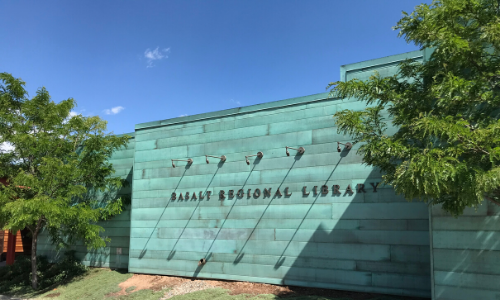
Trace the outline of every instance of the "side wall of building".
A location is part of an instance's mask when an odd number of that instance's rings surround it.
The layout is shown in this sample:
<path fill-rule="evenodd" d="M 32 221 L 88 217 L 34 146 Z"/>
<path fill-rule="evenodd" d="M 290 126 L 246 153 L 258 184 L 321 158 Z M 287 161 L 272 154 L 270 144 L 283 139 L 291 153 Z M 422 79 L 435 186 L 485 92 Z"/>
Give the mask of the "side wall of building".
<path fill-rule="evenodd" d="M 457 218 L 453 217 L 446 213 L 439 207 L 433 207 L 431 214 L 433 255 L 434 299 L 441 300 L 492 299 L 500 299 L 500 207 L 486 200 L 477 210 L 467 209 L 463 215 Z"/>
<path fill-rule="evenodd" d="M 161 274 L 249 281 L 417 296 L 430 296 L 430 265 L 428 209 L 424 203 L 410 202 L 395 194 L 391 188 L 382 186 L 375 190 L 372 186 L 381 181 L 378 170 L 363 165 L 356 150 L 337 152 L 337 142 L 351 142 L 348 137 L 338 134 L 332 116 L 335 112 L 345 109 L 363 110 L 366 104 L 354 100 L 327 99 L 326 93 L 224 111 L 136 125 L 136 145 L 133 186 L 129 272 Z M 381 63 L 384 59 L 364 63 L 370 73 L 380 64 L 379 71 L 387 70 L 387 62 Z M 306 148 L 304 155 L 296 155 L 296 150 L 290 150 L 290 156 L 285 155 L 285 146 Z M 264 153 L 264 158 L 249 157 L 249 166 L 245 162 L 245 155 L 255 155 L 259 150 Z M 225 162 L 209 157 L 209 165 L 205 161 L 205 155 L 226 156 Z M 184 161 L 176 161 L 173 169 L 171 159 L 194 159 L 191 166 Z M 199 259 L 206 259 L 206 264 L 198 265 Z M 389 67 L 393 68 L 397 61 L 393 59 Z M 337 184 L 340 194 L 334 192 Z M 357 189 L 359 183 L 365 190 Z M 304 186 L 310 194 L 304 194 Z M 272 191 L 266 195 L 264 189 Z"/>
<path fill-rule="evenodd" d="M 76 251 L 76 257 L 80 259 L 85 265 L 98 267 L 121 268 L 128 269 L 128 260 L 130 236 L 130 216 L 131 208 L 128 204 L 122 213 L 105 222 L 98 222 L 105 230 L 102 235 L 110 238 L 111 240 L 106 247 L 96 250 L 89 251 L 81 242 L 70 249 Z M 131 138 L 127 146 L 114 153 L 110 160 L 116 171 L 115 175 L 127 180 L 130 186 L 121 188 L 116 194 L 131 198 L 132 189 L 133 165 L 134 157 L 135 139 Z M 67 249 L 63 250 L 57 251 L 55 246 L 51 244 L 50 240 L 46 234 L 42 234 L 39 239 L 37 253 L 39 255 L 45 255 L 51 260 L 56 260 L 60 258 Z M 126 135 L 134 136 L 134 132 Z"/>

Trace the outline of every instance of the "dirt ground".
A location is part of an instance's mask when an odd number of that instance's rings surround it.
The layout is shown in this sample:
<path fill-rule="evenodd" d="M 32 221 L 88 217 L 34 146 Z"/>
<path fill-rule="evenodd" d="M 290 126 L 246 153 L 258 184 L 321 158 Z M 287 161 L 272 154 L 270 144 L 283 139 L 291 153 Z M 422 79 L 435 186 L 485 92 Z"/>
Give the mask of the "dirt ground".
<path fill-rule="evenodd" d="M 284 298 L 288 297 L 306 295 L 312 295 L 328 297 L 349 298 L 356 300 L 364 300 L 376 298 L 379 294 L 354 292 L 326 289 L 298 287 L 292 286 L 280 286 L 267 284 L 233 281 L 228 281 L 205 279 L 195 279 L 171 276 L 148 275 L 140 274 L 135 274 L 126 281 L 119 284 L 121 291 L 113 295 L 125 295 L 139 290 L 146 289 L 157 291 L 169 288 L 174 288 L 190 281 L 195 281 L 215 287 L 219 287 L 228 290 L 231 295 L 244 294 L 258 295 L 259 294 L 273 294 Z M 422 300 L 422 298 L 404 297 L 390 296 L 395 299 L 408 300 Z"/>

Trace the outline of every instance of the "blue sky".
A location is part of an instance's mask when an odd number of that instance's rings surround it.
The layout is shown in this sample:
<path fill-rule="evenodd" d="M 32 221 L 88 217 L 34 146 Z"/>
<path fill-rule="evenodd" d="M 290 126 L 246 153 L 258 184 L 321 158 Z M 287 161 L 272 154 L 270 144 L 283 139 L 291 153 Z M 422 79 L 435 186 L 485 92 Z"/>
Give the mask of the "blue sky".
<path fill-rule="evenodd" d="M 416 46 L 408 44 L 391 29 L 401 17 L 403 10 L 409 12 L 422 1 L 404 0 L 288 1 L 199 1 L 180 0 L 176 1 L 1 1 L 2 23 L 0 27 L 0 72 L 7 72 L 24 79 L 31 97 L 41 85 L 46 87 L 55 102 L 72 97 L 79 103 L 75 111 L 84 115 L 98 115 L 108 121 L 108 129 L 116 134 L 134 132 L 134 124 L 280 100 L 324 92 L 328 83 L 339 79 L 339 66 L 346 64 L 416 50 Z"/>

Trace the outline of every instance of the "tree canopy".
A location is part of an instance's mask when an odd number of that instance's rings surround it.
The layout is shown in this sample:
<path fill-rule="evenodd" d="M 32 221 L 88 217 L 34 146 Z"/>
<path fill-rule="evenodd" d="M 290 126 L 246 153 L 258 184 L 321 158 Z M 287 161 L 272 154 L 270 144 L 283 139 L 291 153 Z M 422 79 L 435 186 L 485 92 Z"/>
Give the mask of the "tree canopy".
<path fill-rule="evenodd" d="M 416 199 L 442 205 L 443 209 L 456 216 L 462 214 L 465 207 L 476 207 L 485 199 L 499 205 L 500 199 L 500 0 L 436 0 L 429 4 L 421 4 L 410 14 L 406 13 L 393 29 L 399 30 L 399 36 L 425 50 L 429 54 L 423 62 L 408 60 L 401 62 L 398 74 L 382 78 L 377 72 L 366 81 L 354 79 L 344 82 L 333 82 L 328 85 L 332 96 L 344 98 L 355 97 L 370 105 L 363 111 L 341 111 L 334 114 L 339 132 L 353 136 L 356 142 L 362 143 L 359 149 L 365 163 L 380 168 L 384 175 L 384 182 L 394 187 L 397 193 L 402 194 L 409 200 Z M 397 127 L 397 132 L 392 135 L 387 134 L 388 121 Z"/>
<path fill-rule="evenodd" d="M 123 203 L 120 197 L 109 197 L 109 192 L 117 189 L 123 184 L 123 180 L 113 176 L 114 170 L 112 164 L 108 162 L 112 152 L 126 145 L 129 137 L 106 134 L 106 122 L 98 117 L 86 117 L 70 113 L 76 104 L 72 98 L 56 103 L 52 101 L 46 88 L 39 88 L 34 98 L 29 99 L 23 81 L 7 73 L 0 73 L 0 147 L 0 178 L 7 178 L 7 185 L 0 184 L 0 224 L 3 229 L 17 230 L 27 228 L 32 236 L 32 287 L 37 288 L 36 265 L 36 242 L 39 234 L 44 227 L 58 246 L 67 246 L 78 240 L 82 240 L 90 248 L 104 247 L 106 241 L 98 234 L 104 229 L 94 223 L 106 219 L 121 212 Z"/>

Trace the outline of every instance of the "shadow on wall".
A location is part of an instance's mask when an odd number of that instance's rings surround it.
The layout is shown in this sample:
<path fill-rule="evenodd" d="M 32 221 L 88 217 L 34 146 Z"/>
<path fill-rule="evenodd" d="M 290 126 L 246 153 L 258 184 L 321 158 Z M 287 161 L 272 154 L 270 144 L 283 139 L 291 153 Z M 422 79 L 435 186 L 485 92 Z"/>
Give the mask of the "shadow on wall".
<path fill-rule="evenodd" d="M 318 184 L 326 185 L 329 190 L 325 194 L 320 188 L 315 195 L 302 195 L 303 199 L 313 196 L 307 209 L 301 210 L 301 214 L 293 213 L 294 217 L 276 221 L 273 241 L 258 240 L 262 249 L 256 250 L 256 243 L 246 252 L 249 241 L 256 238 L 254 234 L 258 229 L 263 219 L 271 219 L 266 214 L 276 196 L 266 206 L 256 224 L 238 252 L 233 262 L 234 267 L 250 269 L 245 276 L 282 279 L 280 284 L 360 291 L 390 294 L 426 297 L 430 296 L 430 258 L 427 204 L 417 202 L 410 203 L 400 196 L 396 196 L 392 188 L 386 187 L 376 187 L 381 176 L 377 170 L 373 170 L 362 180 L 353 180 L 350 185 L 353 191 L 340 188 L 340 193 L 332 189 L 331 178 L 342 161 L 349 153 L 343 150 L 338 161 L 327 178 Z M 323 206 L 331 203 L 327 218 L 324 211 L 318 210 L 318 203 Z M 282 186 L 296 161 L 295 160 L 280 184 Z M 197 276 L 204 266 L 200 265 L 192 275 Z M 219 254 L 210 252 L 206 261 Z"/>
<path fill-rule="evenodd" d="M 237 202 L 235 199 L 228 213 L 221 224 L 221 225 L 209 247 L 205 255 L 198 263 L 198 265 L 193 274 L 193 277 L 198 277 L 198 275 L 203 268 L 206 262 L 209 261 L 212 256 L 212 254 L 211 250 L 221 231 L 224 227 L 226 221 L 230 215 L 234 207 Z M 250 170 L 248 175 L 245 181 L 241 187 L 240 189 L 244 189 L 247 184 L 248 180 L 252 174 L 256 166 L 260 163 L 261 159 L 261 158 L 257 157 L 253 163 L 252 169 Z M 210 184 L 207 186 L 207 190 L 209 188 Z"/>
<path fill-rule="evenodd" d="M 432 207 L 433 249 L 435 295 L 436 299 L 500 299 L 500 288 L 498 284 L 500 277 L 500 207 L 486 200 L 477 210 L 473 208 L 467 208 L 462 216 L 455 218 L 449 215 L 438 206 Z"/>
<path fill-rule="evenodd" d="M 130 202 L 132 189 L 131 185 L 133 178 L 133 168 L 130 169 L 125 179 L 126 183 L 120 188 L 115 190 L 111 190 L 101 199 L 113 199 L 121 197 L 125 205 L 121 214 L 113 217 L 106 221 L 99 222 L 98 224 L 106 230 L 100 234 L 104 237 L 108 237 L 112 240 L 106 243 L 106 247 L 89 251 L 86 255 L 84 262 L 87 261 L 90 266 L 115 268 L 127 268 L 128 264 L 128 252 L 130 240 L 130 215 L 131 209 Z"/>
<path fill-rule="evenodd" d="M 168 201 L 162 212 L 162 213 L 158 219 L 157 223 L 151 231 L 151 233 L 142 250 L 138 258 L 141 259 L 146 255 L 147 251 L 147 246 L 158 226 L 158 225 L 162 218 L 168 207 L 172 201 Z M 185 166 L 185 169 L 178 182 L 177 185 L 173 191 L 173 193 L 175 193 L 180 185 L 185 175 L 187 170 L 189 170 L 189 169 L 191 165 L 189 164 Z M 173 256 L 175 253 L 175 249 L 172 249 L 172 250 L 169 255 L 169 257 Z M 214 173 L 216 174 L 218 170 Z"/>
<path fill-rule="evenodd" d="M 126 205 L 130 204 L 132 189 L 133 172 L 133 168 L 130 168 L 127 175 L 123 180 L 121 187 L 108 187 L 104 192 L 90 188 L 87 193 L 83 196 L 82 201 L 98 201 L 98 205 L 103 205 L 103 202 L 116 199 L 121 197 L 124 204 Z"/>
<path fill-rule="evenodd" d="M 264 210 L 257 222 L 257 223 L 250 233 L 248 237 L 238 253 L 233 263 L 234 264 L 238 264 L 243 258 L 245 253 L 244 251 L 247 244 L 254 234 L 255 230 L 257 229 L 263 218 L 266 212 L 272 203 L 275 198 L 279 197 L 275 194 Z M 294 160 L 291 166 L 282 180 L 277 189 L 280 190 L 294 166 L 297 161 L 301 159 L 301 155 L 297 154 L 294 158 Z M 290 197 L 285 194 L 284 196 L 285 198 Z"/>
<path fill-rule="evenodd" d="M 176 241 L 172 247 L 172 249 L 169 254 L 166 260 L 170 260 L 174 258 L 176 251 L 176 247 L 179 241 L 182 237 L 185 231 L 193 217 L 198 208 L 202 202 L 203 201 L 197 201 L 197 204 L 192 213 L 178 237 Z M 217 166 L 217 169 L 211 179 L 209 183 L 205 189 L 202 193 L 203 195 L 207 195 L 206 194 L 215 177 L 222 166 L 223 166 L 224 162 L 219 162 Z M 208 260 L 207 256 L 205 256 L 205 260 Z M 159 219 L 160 221 L 161 219 L 161 215 Z M 201 259 L 200 262 L 202 261 Z"/>
<path fill-rule="evenodd" d="M 108 237 L 112 240 L 106 243 L 106 247 L 93 250 L 88 250 L 84 244 L 80 241 L 68 249 L 64 249 L 56 250 L 56 246 L 46 233 L 42 233 L 38 248 L 38 253 L 46 256 L 52 261 L 56 261 L 62 259 L 66 251 L 71 250 L 75 250 L 75 256 L 85 264 L 90 266 L 116 268 L 127 268 L 128 264 L 128 252 L 130 236 L 130 215 L 131 207 L 126 203 L 121 214 L 113 217 L 108 220 L 96 223 L 105 229 L 100 235 L 103 237 Z M 85 196 L 84 200 L 98 200 L 102 202 L 105 199 L 115 199 L 121 196 L 125 203 L 131 198 L 131 186 L 133 169 L 131 167 L 125 179 L 129 184 L 118 188 L 109 190 L 104 193 L 91 190 Z"/>
<path fill-rule="evenodd" d="M 396 195 L 393 189 L 387 186 L 377 186 L 376 179 L 381 177 L 379 171 L 373 170 L 366 180 L 353 181 L 352 187 L 356 194 L 351 198 L 347 197 L 349 193 L 344 190 L 341 194 L 336 194 L 332 201 L 331 220 L 316 220 L 309 213 L 319 198 L 331 196 L 319 193 L 296 228 L 286 229 L 276 229 L 276 241 L 284 241 L 283 251 L 274 267 L 277 277 L 283 276 L 282 284 L 287 285 L 305 286 L 421 297 L 430 297 L 430 258 L 428 216 L 428 206 L 421 202 L 408 202 L 401 196 Z"/>

